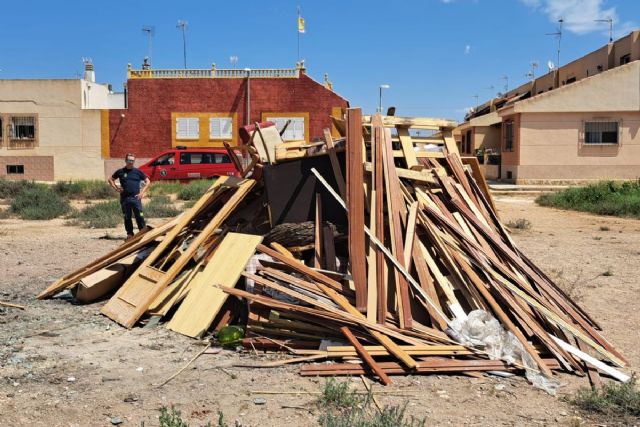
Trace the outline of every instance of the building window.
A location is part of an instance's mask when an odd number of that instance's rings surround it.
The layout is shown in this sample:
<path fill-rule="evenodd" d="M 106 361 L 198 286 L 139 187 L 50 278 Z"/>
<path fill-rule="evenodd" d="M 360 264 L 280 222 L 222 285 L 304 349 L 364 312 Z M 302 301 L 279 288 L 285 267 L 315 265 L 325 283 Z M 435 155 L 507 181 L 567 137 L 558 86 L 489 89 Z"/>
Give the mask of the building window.
<path fill-rule="evenodd" d="M 4 127 L 9 143 L 8 148 L 13 149 L 30 149 L 36 146 L 37 137 L 37 123 L 36 116 L 9 116 L 6 124 Z"/>
<path fill-rule="evenodd" d="M 630 54 L 627 54 L 620 57 L 620 65 L 623 65 L 629 63 L 631 60 Z"/>
<path fill-rule="evenodd" d="M 619 144 L 619 123 L 616 121 L 591 121 L 589 122 L 585 122 L 584 127 L 585 138 L 584 139 L 585 144 Z"/>
<path fill-rule="evenodd" d="M 470 154 L 472 151 L 472 131 L 470 130 L 468 131 L 467 132 L 467 136 L 466 140 L 467 142 L 467 146 L 465 152 Z"/>
<path fill-rule="evenodd" d="M 35 121 L 35 117 L 31 116 L 19 117 L 11 117 L 9 138 L 13 140 L 35 140 L 36 125 Z"/>
<path fill-rule="evenodd" d="M 24 174 L 24 165 L 6 165 L 6 168 L 7 174 Z"/>
<path fill-rule="evenodd" d="M 304 117 L 267 117 L 266 120 L 274 123 L 278 131 L 282 131 L 287 122 L 287 121 L 291 120 L 284 133 L 282 137 L 284 141 L 292 141 L 305 140 L 305 121 Z"/>
<path fill-rule="evenodd" d="M 231 139 L 233 131 L 233 117 L 213 117 L 209 119 L 209 127 L 210 139 Z"/>
<path fill-rule="evenodd" d="M 3 145 L 4 139 L 4 135 L 3 130 L 4 132 L 4 125 L 3 118 L 4 117 L 0 116 L 0 147 L 4 146 Z"/>
<path fill-rule="evenodd" d="M 195 117 L 180 117 L 176 119 L 176 139 L 199 139 L 199 118 Z"/>
<path fill-rule="evenodd" d="M 504 122 L 504 142 L 505 142 L 504 146 L 505 151 L 513 151 L 514 141 L 514 124 L 512 120 Z"/>

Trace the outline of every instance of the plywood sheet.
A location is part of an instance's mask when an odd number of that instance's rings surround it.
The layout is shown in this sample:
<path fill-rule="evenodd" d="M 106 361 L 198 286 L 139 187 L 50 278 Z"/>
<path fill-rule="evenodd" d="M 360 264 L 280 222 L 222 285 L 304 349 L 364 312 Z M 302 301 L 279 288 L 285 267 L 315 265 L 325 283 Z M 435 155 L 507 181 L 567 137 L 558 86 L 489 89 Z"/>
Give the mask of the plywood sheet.
<path fill-rule="evenodd" d="M 257 245 L 261 243 L 263 237 L 236 233 L 228 233 L 198 279 L 197 283 L 192 283 L 191 290 L 168 325 L 169 329 L 191 337 L 201 337 L 208 329 L 229 295 L 215 285 L 231 288 L 235 285 L 251 256 L 255 253 Z"/>

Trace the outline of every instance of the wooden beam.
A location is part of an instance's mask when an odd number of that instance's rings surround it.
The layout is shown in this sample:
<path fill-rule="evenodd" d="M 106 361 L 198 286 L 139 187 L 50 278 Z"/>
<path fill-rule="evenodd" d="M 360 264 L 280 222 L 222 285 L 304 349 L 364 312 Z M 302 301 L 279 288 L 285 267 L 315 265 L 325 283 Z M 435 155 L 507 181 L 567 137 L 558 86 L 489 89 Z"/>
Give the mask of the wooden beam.
<path fill-rule="evenodd" d="M 385 385 L 389 385 L 392 381 L 374 360 L 349 329 L 348 327 L 344 326 L 340 328 L 341 332 L 354 347 L 357 353 L 360 357 L 372 370 L 379 378 L 381 382 Z"/>
<path fill-rule="evenodd" d="M 344 177 L 337 157 L 334 143 L 333 138 L 329 129 L 324 129 L 324 133 L 325 141 L 327 145 L 327 149 L 331 163 L 332 168 L 338 187 L 340 195 L 344 198 L 346 198 L 346 186 Z"/>
<path fill-rule="evenodd" d="M 348 226 L 348 243 L 350 267 L 356 292 L 356 308 L 362 312 L 366 311 L 367 305 L 367 290 L 365 236 L 364 229 L 365 225 L 364 216 L 365 211 L 363 185 L 363 156 L 362 119 L 361 108 L 349 108 L 347 112 L 347 137 L 346 142 L 347 158 L 347 204 Z"/>

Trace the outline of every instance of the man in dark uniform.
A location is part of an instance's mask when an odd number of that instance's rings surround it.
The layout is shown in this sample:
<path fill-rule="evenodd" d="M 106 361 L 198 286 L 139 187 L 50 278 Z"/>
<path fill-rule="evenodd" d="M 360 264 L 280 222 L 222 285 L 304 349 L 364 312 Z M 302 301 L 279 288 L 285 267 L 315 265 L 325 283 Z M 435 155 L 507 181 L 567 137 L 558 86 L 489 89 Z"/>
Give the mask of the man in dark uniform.
<path fill-rule="evenodd" d="M 120 193 L 120 201 L 124 217 L 124 222 L 128 240 L 134 235 L 133 230 L 132 216 L 134 214 L 139 231 L 145 227 L 145 221 L 141 202 L 145 193 L 149 189 L 150 180 L 142 171 L 134 167 L 135 156 L 130 153 L 125 156 L 126 165 L 123 168 L 116 170 L 112 176 L 107 180 L 110 186 Z M 121 186 L 118 187 L 115 182 L 117 178 Z"/>

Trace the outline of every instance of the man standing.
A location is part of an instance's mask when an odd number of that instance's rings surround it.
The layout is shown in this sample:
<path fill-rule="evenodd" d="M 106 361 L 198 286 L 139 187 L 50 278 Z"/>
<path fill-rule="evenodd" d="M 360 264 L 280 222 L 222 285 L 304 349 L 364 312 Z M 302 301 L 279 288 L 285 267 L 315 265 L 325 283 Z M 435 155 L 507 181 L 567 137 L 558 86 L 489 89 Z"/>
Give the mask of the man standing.
<path fill-rule="evenodd" d="M 145 193 L 149 189 L 150 180 L 142 171 L 134 167 L 135 157 L 131 152 L 125 156 L 126 165 L 123 168 L 116 170 L 112 176 L 107 180 L 110 186 L 120 193 L 120 200 L 121 206 L 124 216 L 124 223 L 128 241 L 134 235 L 133 230 L 132 215 L 135 215 L 138 230 L 145 228 L 145 222 L 141 202 Z M 120 186 L 118 187 L 114 181 L 119 178 Z"/>

